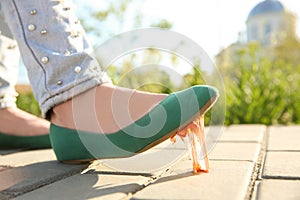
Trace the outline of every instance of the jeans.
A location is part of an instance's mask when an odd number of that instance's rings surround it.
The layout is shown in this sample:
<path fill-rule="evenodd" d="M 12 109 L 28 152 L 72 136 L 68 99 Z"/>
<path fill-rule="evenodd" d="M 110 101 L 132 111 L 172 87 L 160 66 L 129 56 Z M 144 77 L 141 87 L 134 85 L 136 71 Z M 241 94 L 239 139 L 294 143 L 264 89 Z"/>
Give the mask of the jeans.
<path fill-rule="evenodd" d="M 47 116 L 48 111 L 54 106 L 64 102 L 72 97 L 77 95 L 102 83 L 111 82 L 111 80 L 101 68 L 99 64 L 93 55 L 93 49 L 88 42 L 84 31 L 79 21 L 74 14 L 71 0 L 1 0 L 0 5 L 5 19 L 14 37 L 18 44 L 22 58 L 27 70 L 29 80 L 36 98 L 40 106 L 43 117 Z M 15 74 L 11 72 L 15 66 L 10 62 L 1 63 L 1 82 L 4 82 L 4 86 L 0 86 L 0 96 L 2 92 L 2 87 L 7 87 L 11 90 L 9 96 L 15 98 L 12 87 L 15 83 L 15 78 L 10 78 Z M 7 49 L 1 47 L 1 56 L 6 54 Z M 14 61 L 18 60 L 13 57 L 18 54 L 10 53 Z M 2 21 L 0 29 L 7 30 L 2 27 Z M 9 95 L 4 93 L 2 96 Z"/>
<path fill-rule="evenodd" d="M 17 94 L 14 87 L 17 81 L 17 78 L 19 59 L 20 56 L 17 44 L 12 35 L 4 20 L 2 13 L 0 11 L 0 109 L 10 107 L 15 107 L 16 105 L 15 103 Z"/>

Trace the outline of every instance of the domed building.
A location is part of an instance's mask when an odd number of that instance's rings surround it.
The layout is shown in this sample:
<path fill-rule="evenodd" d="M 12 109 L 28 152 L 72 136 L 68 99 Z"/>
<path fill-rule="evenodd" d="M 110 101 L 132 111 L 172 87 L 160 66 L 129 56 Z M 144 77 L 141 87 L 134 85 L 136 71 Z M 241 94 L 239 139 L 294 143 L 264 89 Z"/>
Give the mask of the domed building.
<path fill-rule="evenodd" d="M 247 41 L 249 42 L 256 41 L 265 46 L 271 46 L 275 45 L 279 43 L 289 34 L 295 33 L 295 24 L 294 26 L 295 17 L 291 13 L 286 10 L 281 2 L 277 0 L 264 0 L 258 4 L 251 10 L 249 14 L 246 22 L 247 26 Z"/>
<path fill-rule="evenodd" d="M 241 40 L 240 38 L 229 46 L 221 50 L 216 56 L 216 64 L 224 69 L 230 68 L 232 62 L 238 58 L 236 53 L 244 50 L 249 44 L 253 44 L 257 43 L 261 46 L 260 51 L 261 55 L 267 55 L 272 57 L 274 52 L 275 47 L 283 44 L 284 40 L 287 39 L 297 38 L 296 29 L 296 16 L 292 12 L 288 11 L 280 1 L 276 0 L 264 0 L 255 6 L 251 9 L 246 20 L 247 29 L 246 32 L 246 40 Z"/>

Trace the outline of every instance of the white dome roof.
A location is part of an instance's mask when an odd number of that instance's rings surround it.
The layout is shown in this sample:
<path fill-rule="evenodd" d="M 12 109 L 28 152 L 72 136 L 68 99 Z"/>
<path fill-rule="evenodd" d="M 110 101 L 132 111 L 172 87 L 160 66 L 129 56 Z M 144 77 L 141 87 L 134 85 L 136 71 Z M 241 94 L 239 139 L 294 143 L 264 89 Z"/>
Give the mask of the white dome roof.
<path fill-rule="evenodd" d="M 261 2 L 254 7 L 250 12 L 248 16 L 248 20 L 251 17 L 262 14 L 274 12 L 282 12 L 284 11 L 284 7 L 280 1 L 274 0 L 266 0 L 262 2 Z"/>

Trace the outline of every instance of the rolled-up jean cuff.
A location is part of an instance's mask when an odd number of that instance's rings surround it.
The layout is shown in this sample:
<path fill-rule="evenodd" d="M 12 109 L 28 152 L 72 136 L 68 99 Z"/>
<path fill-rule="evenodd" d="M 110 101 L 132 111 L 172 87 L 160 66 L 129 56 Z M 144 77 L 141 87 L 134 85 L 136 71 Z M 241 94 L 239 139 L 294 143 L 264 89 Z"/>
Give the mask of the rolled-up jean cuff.
<path fill-rule="evenodd" d="M 40 102 L 40 106 L 42 115 L 45 118 L 49 118 L 49 111 L 56 105 L 58 105 L 82 93 L 99 85 L 103 83 L 112 83 L 111 79 L 108 76 L 105 72 L 101 72 L 101 76 L 92 77 L 89 80 L 76 84 L 70 89 L 63 91 L 60 92 L 60 93 L 50 97 L 43 102 Z"/>

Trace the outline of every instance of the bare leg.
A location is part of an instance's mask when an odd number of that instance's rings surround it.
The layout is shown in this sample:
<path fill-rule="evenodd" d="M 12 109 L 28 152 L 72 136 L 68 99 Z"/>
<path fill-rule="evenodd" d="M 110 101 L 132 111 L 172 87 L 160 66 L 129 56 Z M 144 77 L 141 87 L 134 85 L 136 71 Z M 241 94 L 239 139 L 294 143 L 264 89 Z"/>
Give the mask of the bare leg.
<path fill-rule="evenodd" d="M 50 126 L 49 122 L 43 119 L 37 117 L 21 110 L 15 107 L 10 107 L 8 108 L 0 109 L 0 132 L 3 133 L 11 135 L 23 136 L 27 136 L 44 135 L 49 133 L 49 126 Z"/>
<path fill-rule="evenodd" d="M 51 117 L 51 122 L 57 125 L 68 128 L 93 132 L 111 133 L 119 130 L 140 118 L 144 115 L 167 96 L 166 94 L 155 94 L 117 87 L 110 84 L 102 84 L 98 86 L 73 98 L 73 99 L 54 107 Z"/>

